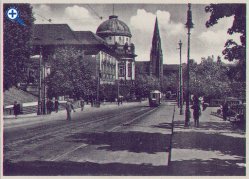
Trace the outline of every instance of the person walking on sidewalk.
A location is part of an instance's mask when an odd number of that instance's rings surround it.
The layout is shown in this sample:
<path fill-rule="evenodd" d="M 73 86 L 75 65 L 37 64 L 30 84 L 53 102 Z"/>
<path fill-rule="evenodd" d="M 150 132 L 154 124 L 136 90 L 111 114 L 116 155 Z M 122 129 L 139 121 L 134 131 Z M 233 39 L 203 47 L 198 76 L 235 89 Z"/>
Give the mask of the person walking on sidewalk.
<path fill-rule="evenodd" d="M 223 120 L 226 121 L 227 120 L 228 110 L 229 109 L 227 101 L 225 99 L 223 106 L 222 104 L 222 108 Z"/>
<path fill-rule="evenodd" d="M 20 105 L 16 102 L 18 101 L 14 101 L 13 108 L 14 114 L 16 119 L 18 117 L 16 116 L 20 114 Z"/>
<path fill-rule="evenodd" d="M 85 103 L 83 98 L 81 96 L 80 101 L 81 111 L 83 111 L 84 107 L 84 103 Z"/>
<path fill-rule="evenodd" d="M 51 99 L 48 99 L 46 106 L 47 104 L 47 114 L 51 114 L 51 113 L 53 109 L 53 101 L 52 103 Z"/>
<path fill-rule="evenodd" d="M 57 113 L 59 109 L 59 104 L 58 99 L 56 99 L 54 105 L 55 112 Z"/>
<path fill-rule="evenodd" d="M 201 114 L 201 109 L 198 97 L 196 96 L 194 96 L 193 99 L 193 106 L 191 107 L 193 110 L 194 123 L 195 127 L 199 127 L 199 118 Z"/>
<path fill-rule="evenodd" d="M 67 119 L 67 120 L 71 120 L 71 111 L 73 110 L 75 112 L 73 105 L 69 99 L 68 99 L 66 103 Z"/>

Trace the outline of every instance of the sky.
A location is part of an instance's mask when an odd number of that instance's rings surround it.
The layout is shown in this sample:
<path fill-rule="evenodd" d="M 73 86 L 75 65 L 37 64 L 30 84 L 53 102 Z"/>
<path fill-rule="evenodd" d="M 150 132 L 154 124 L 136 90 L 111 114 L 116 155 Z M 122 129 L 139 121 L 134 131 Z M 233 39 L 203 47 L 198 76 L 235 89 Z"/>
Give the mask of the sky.
<path fill-rule="evenodd" d="M 68 24 L 72 30 L 91 31 L 95 33 L 99 25 L 104 21 L 108 20 L 109 16 L 113 14 L 113 9 L 114 9 L 114 14 L 118 16 L 119 19 L 127 24 L 132 34 L 132 41 L 135 45 L 136 61 L 150 61 L 150 52 L 156 16 L 158 19 L 164 64 L 179 64 L 180 59 L 179 44 L 178 45 L 180 39 L 183 43 L 182 48 L 182 61 L 183 63 L 187 61 L 187 30 L 184 25 L 187 20 L 187 4 L 114 4 L 114 8 L 113 8 L 113 4 L 32 4 L 36 24 L 45 23 L 62 24 Z M 223 61 L 228 62 L 223 59 L 222 52 L 225 43 L 227 39 L 233 39 L 240 44 L 239 37 L 240 33 L 232 36 L 227 34 L 227 29 L 232 26 L 233 17 L 224 18 L 218 21 L 218 24 L 210 28 L 206 28 L 205 24 L 211 14 L 205 12 L 205 7 L 209 4 L 192 4 L 192 15 L 194 26 L 191 30 L 190 51 L 190 58 L 199 63 L 202 57 L 206 57 L 214 55 L 215 61 L 219 55 Z M 51 18 L 51 22 L 47 21 Z"/>

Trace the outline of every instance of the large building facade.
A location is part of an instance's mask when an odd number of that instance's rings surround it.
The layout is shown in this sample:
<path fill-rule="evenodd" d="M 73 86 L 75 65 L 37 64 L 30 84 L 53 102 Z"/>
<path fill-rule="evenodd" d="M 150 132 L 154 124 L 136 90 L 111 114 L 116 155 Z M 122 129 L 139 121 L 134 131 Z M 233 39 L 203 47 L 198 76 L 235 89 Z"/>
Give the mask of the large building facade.
<path fill-rule="evenodd" d="M 118 64 L 117 75 L 119 80 L 130 81 L 136 80 L 135 79 L 135 47 L 131 40 L 132 35 L 128 26 L 122 21 L 117 18 L 119 17 L 115 15 L 111 15 L 109 19 L 100 24 L 100 25 L 97 29 L 96 34 L 100 37 L 105 40 L 105 41 L 114 51 L 117 55 L 119 59 L 118 60 Z"/>
<path fill-rule="evenodd" d="M 55 49 L 67 46 L 73 46 L 82 51 L 83 59 L 90 59 L 96 62 L 95 70 L 96 74 L 100 74 L 100 82 L 101 84 L 105 83 L 114 84 L 116 80 L 127 81 L 135 81 L 135 47 L 131 40 L 132 36 L 129 28 L 123 21 L 119 20 L 117 16 L 113 15 L 108 18 L 109 19 L 100 24 L 97 30 L 96 34 L 92 32 L 88 31 L 74 31 L 66 24 L 35 24 L 33 30 L 33 34 L 32 45 L 34 50 L 34 54 L 40 54 L 40 49 L 43 49 L 41 53 L 45 61 L 49 61 L 47 59 L 54 56 Z"/>

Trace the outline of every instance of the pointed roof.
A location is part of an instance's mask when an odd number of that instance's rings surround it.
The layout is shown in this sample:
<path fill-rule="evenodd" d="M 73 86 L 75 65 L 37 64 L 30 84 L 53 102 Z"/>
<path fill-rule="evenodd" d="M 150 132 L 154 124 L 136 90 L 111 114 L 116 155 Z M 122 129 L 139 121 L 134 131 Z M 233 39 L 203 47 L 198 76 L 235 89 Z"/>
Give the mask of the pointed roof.
<path fill-rule="evenodd" d="M 158 24 L 158 20 L 156 16 L 155 26 L 154 27 L 154 32 L 152 42 L 153 44 L 157 42 L 158 41 L 160 41 L 161 43 L 159 29 Z"/>

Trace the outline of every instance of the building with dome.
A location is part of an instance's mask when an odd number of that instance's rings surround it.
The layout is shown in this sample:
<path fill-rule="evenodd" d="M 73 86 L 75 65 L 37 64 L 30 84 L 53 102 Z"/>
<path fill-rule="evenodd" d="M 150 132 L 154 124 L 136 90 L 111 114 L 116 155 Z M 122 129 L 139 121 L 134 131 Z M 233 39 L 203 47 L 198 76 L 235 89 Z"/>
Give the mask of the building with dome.
<path fill-rule="evenodd" d="M 32 43 L 35 54 L 40 54 L 39 50 L 42 46 L 43 57 L 45 61 L 54 56 L 53 54 L 54 50 L 63 46 L 74 46 L 82 51 L 83 59 L 91 60 L 97 63 L 95 64 L 96 68 L 92 70 L 99 71 L 94 74 L 100 74 L 100 83 L 103 84 L 107 83 L 110 84 L 114 84 L 116 80 L 120 80 L 120 82 L 125 84 L 129 82 L 133 83 L 135 79 L 135 47 L 131 40 L 132 35 L 128 26 L 115 15 L 111 15 L 109 19 L 100 24 L 97 29 L 96 34 L 92 32 L 88 31 L 74 31 L 66 24 L 35 24 L 33 28 L 33 36 Z"/>
<path fill-rule="evenodd" d="M 104 39 L 107 44 L 114 50 L 118 57 L 118 79 L 126 82 L 127 80 L 132 82 L 135 78 L 135 47 L 131 40 L 132 35 L 128 26 L 122 21 L 117 18 L 119 17 L 115 15 L 111 15 L 108 20 L 107 20 L 102 23 L 101 23 L 97 29 L 96 34 L 103 39 Z"/>
<path fill-rule="evenodd" d="M 26 84 L 22 85 L 22 89 L 31 93 L 37 96 L 40 95 L 45 102 L 47 91 L 46 84 L 42 82 L 40 88 L 38 84 L 40 78 L 45 78 L 47 72 L 44 70 L 39 74 L 39 60 L 41 57 L 41 65 L 45 68 L 50 68 L 49 61 L 57 59 L 56 54 L 61 48 L 68 47 L 73 47 L 82 53 L 81 54 L 80 58 L 91 62 L 92 79 L 98 79 L 99 84 L 118 85 L 118 95 L 126 95 L 132 96 L 133 93 L 124 86 L 133 86 L 135 78 L 135 47 L 131 40 L 132 36 L 131 32 L 128 26 L 115 15 L 111 15 L 108 20 L 101 23 L 97 28 L 96 33 L 89 31 L 74 31 L 66 24 L 33 24 L 33 32 L 31 42 L 34 56 L 38 56 L 38 58 L 32 59 L 37 65 L 31 65 L 27 70 L 27 77 Z M 125 89 L 123 94 L 121 88 L 123 85 Z M 54 69 L 47 69 L 52 72 Z M 38 91 L 42 88 L 42 92 Z M 40 74 L 43 77 L 39 77 Z"/>

